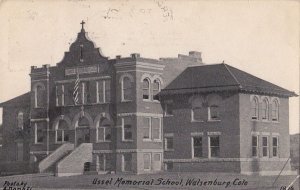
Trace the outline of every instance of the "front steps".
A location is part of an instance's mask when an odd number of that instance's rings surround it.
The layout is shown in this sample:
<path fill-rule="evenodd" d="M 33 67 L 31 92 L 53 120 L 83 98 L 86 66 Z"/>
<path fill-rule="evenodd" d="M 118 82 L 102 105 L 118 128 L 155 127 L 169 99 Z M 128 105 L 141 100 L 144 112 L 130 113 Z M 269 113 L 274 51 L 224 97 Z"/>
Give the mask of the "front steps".
<path fill-rule="evenodd" d="M 84 168 L 87 163 L 91 164 L 92 162 L 92 158 L 93 144 L 91 143 L 82 143 L 76 148 L 68 155 L 60 161 L 58 163 L 56 167 L 56 176 L 67 176 L 80 175 L 84 173 Z"/>
<path fill-rule="evenodd" d="M 53 152 L 44 159 L 38 164 L 38 167 L 39 173 L 55 173 L 56 165 L 57 163 L 69 154 L 73 149 L 74 151 L 74 144 L 68 143 L 64 143 L 66 144 L 63 144 Z"/>

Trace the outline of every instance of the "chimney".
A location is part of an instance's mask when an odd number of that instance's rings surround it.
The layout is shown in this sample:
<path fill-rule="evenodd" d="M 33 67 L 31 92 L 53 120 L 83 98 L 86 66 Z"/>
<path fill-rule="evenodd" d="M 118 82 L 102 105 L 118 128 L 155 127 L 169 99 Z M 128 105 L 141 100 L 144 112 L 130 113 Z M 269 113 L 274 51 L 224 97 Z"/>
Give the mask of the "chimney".
<path fill-rule="evenodd" d="M 37 66 L 31 66 L 31 70 L 33 70 L 37 68 Z"/>
<path fill-rule="evenodd" d="M 140 57 L 140 54 L 138 53 L 132 53 L 131 56 L 131 58 L 135 58 L 133 59 L 138 58 Z"/>
<path fill-rule="evenodd" d="M 116 58 L 116 59 L 120 59 L 121 57 L 121 55 L 117 55 Z"/>
<path fill-rule="evenodd" d="M 197 61 L 202 62 L 201 52 L 195 51 L 190 51 L 189 53 L 189 57 L 192 57 L 197 59 Z"/>
<path fill-rule="evenodd" d="M 50 66 L 50 64 L 47 64 L 43 65 L 43 68 L 49 68 Z"/>

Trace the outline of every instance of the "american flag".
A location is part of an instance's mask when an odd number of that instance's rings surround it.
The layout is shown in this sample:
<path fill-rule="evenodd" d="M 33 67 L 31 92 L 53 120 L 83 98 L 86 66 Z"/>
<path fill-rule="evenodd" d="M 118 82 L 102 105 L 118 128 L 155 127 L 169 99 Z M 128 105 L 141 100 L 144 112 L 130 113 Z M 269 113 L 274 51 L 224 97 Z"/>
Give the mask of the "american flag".
<path fill-rule="evenodd" d="M 76 106 L 79 102 L 79 97 L 78 99 L 79 94 L 78 89 L 79 91 L 79 84 L 80 82 L 79 77 L 79 73 L 77 73 L 77 77 L 75 82 L 73 94 L 73 99 Z"/>

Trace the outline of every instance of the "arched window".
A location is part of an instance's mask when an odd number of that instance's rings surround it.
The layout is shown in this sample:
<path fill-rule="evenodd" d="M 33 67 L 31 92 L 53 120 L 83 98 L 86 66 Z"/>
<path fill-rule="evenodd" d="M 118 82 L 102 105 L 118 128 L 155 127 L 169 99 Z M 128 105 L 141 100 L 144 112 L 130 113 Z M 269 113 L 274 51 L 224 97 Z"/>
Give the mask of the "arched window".
<path fill-rule="evenodd" d="M 259 105 L 257 97 L 254 97 L 251 102 L 251 118 L 256 120 L 259 118 L 258 115 L 259 117 L 258 113 Z"/>
<path fill-rule="evenodd" d="M 192 111 L 191 113 L 192 121 L 203 121 L 203 119 L 205 116 L 205 111 L 203 107 L 203 100 L 200 98 L 195 98 L 192 102 Z"/>
<path fill-rule="evenodd" d="M 67 122 L 64 120 L 59 120 L 58 125 L 56 131 L 56 142 L 59 143 L 67 142 L 69 141 L 68 126 Z"/>
<path fill-rule="evenodd" d="M 39 84 L 34 88 L 34 104 L 35 108 L 38 108 L 43 107 L 44 103 L 44 99 L 46 95 L 45 92 L 45 87 L 43 85 Z"/>
<path fill-rule="evenodd" d="M 83 116 L 79 118 L 78 123 L 78 127 L 83 127 L 81 128 L 88 127 L 89 127 L 89 122 L 87 118 Z"/>
<path fill-rule="evenodd" d="M 122 81 L 122 101 L 131 100 L 132 100 L 132 80 L 127 76 L 125 76 Z"/>
<path fill-rule="evenodd" d="M 269 108 L 269 104 L 267 99 L 265 98 L 262 103 L 262 109 L 261 107 L 262 113 L 262 119 L 264 120 L 268 120 Z"/>
<path fill-rule="evenodd" d="M 153 100 L 159 101 L 159 95 L 158 95 L 161 89 L 159 88 L 161 88 L 160 85 L 160 81 L 157 79 L 155 79 L 153 83 Z"/>
<path fill-rule="evenodd" d="M 277 100 L 273 100 L 272 105 L 272 121 L 278 121 L 279 119 L 279 104 Z"/>
<path fill-rule="evenodd" d="M 105 142 L 110 141 L 111 141 L 111 126 L 110 121 L 106 118 L 102 118 L 100 122 L 98 127 L 97 128 L 97 141 Z"/>
<path fill-rule="evenodd" d="M 21 112 L 18 112 L 17 119 L 17 123 L 18 129 L 23 130 L 24 124 L 24 116 L 23 112 L 19 111 Z"/>
<path fill-rule="evenodd" d="M 219 114 L 219 106 L 214 104 L 212 105 L 210 105 L 208 111 L 209 116 L 208 114 L 209 121 L 210 120 L 218 120 L 220 119 Z"/>
<path fill-rule="evenodd" d="M 150 100 L 150 80 L 146 78 L 144 79 L 143 80 L 143 100 Z"/>
<path fill-rule="evenodd" d="M 218 94 L 210 94 L 210 96 L 209 94 L 207 98 L 208 110 L 208 119 L 209 121 L 220 120 L 220 107 L 222 99 Z"/>

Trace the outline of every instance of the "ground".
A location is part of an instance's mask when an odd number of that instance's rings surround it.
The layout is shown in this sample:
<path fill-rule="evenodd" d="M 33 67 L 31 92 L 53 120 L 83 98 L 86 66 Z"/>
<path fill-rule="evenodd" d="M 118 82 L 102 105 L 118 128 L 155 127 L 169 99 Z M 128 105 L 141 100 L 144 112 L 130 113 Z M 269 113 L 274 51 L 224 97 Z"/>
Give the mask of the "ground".
<path fill-rule="evenodd" d="M 33 187 L 33 189 L 101 189 L 195 189 L 199 190 L 224 189 L 233 189 L 240 190 L 238 189 L 249 190 L 259 189 L 274 190 L 282 190 L 294 180 L 296 176 L 280 176 L 274 185 L 272 186 L 277 176 L 249 176 L 237 174 L 206 173 L 205 173 L 164 173 L 160 174 L 138 175 L 111 174 L 101 175 L 85 175 L 66 177 L 57 177 L 47 174 L 31 174 L 14 176 L 0 177 L 0 187 L 4 189 L 5 183 L 23 182 L 27 183 L 27 187 Z M 299 190 L 299 178 L 290 189 Z M 200 178 L 200 182 L 194 186 L 186 184 L 193 179 L 197 182 Z M 129 183 L 137 183 L 134 185 Z M 182 179 L 182 184 L 179 183 Z M 151 184 L 152 178 L 153 180 L 152 184 Z M 204 184 L 206 180 L 208 182 Z M 95 183 L 99 184 L 92 184 Z"/>

